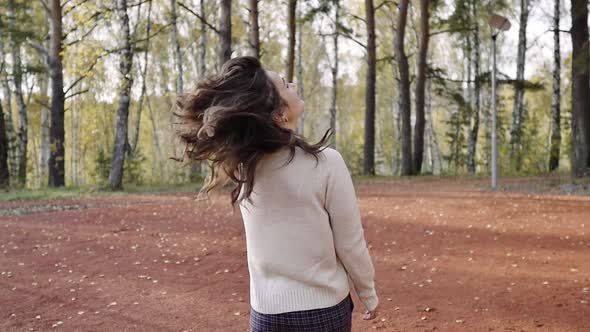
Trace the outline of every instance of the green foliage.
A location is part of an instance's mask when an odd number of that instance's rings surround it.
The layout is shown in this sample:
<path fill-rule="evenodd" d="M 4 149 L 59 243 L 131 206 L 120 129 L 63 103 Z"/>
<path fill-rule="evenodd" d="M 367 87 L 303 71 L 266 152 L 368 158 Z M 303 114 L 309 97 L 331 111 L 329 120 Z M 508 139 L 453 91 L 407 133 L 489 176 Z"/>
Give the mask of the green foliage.
<path fill-rule="evenodd" d="M 142 164 L 146 159 L 138 148 L 135 155 L 127 155 L 124 164 L 124 171 L 123 182 L 126 184 L 133 184 L 140 185 L 143 181 L 143 175 Z M 108 153 L 101 149 L 95 159 L 95 164 L 94 173 L 101 185 L 105 185 L 108 184 L 112 160 L 112 154 Z"/>

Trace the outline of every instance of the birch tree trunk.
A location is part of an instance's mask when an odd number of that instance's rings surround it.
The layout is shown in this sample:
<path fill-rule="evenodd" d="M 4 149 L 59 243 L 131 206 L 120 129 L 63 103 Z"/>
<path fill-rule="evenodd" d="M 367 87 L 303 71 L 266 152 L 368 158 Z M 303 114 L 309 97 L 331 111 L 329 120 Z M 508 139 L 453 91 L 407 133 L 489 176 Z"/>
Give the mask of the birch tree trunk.
<path fill-rule="evenodd" d="M 48 179 L 48 183 L 50 187 L 60 187 L 65 185 L 65 152 L 64 145 L 65 137 L 64 122 L 65 102 L 63 72 L 63 66 L 62 62 L 63 50 L 62 9 L 60 0 L 51 0 L 51 46 L 49 54 L 49 64 L 51 76 L 52 95 L 51 104 L 50 128 L 49 132 L 50 140 L 50 153 L 48 163 L 49 172 Z"/>
<path fill-rule="evenodd" d="M 412 165 L 412 147 L 410 90 L 410 83 L 408 59 L 405 52 L 404 43 L 406 26 L 409 0 L 400 0 L 397 30 L 394 45 L 399 68 L 399 100 L 401 120 L 401 138 L 402 142 L 401 170 L 400 175 L 407 176 L 413 174 Z"/>
<path fill-rule="evenodd" d="M 512 167 L 518 171 L 521 169 L 522 131 L 524 115 L 524 77 L 527 45 L 526 34 L 529 12 L 529 0 L 521 0 L 519 38 L 518 42 L 517 67 L 514 102 L 512 118 L 510 145 L 510 156 Z"/>
<path fill-rule="evenodd" d="M 429 142 L 429 147 L 432 159 L 431 164 L 432 173 L 436 175 L 440 174 L 441 169 L 442 165 L 441 155 L 435 130 L 434 129 L 432 113 L 432 100 L 431 81 L 427 79 L 426 86 L 425 111 L 426 125 L 428 134 Z"/>
<path fill-rule="evenodd" d="M 207 40 L 207 27 L 204 20 L 200 20 L 200 32 L 201 36 L 200 36 L 199 59 L 199 69 L 198 73 L 200 79 L 204 79 L 206 75 L 206 68 L 207 70 L 206 62 Z M 204 0 L 200 0 L 200 4 L 201 16 L 206 19 L 206 13 Z"/>
<path fill-rule="evenodd" d="M 15 98 L 18 114 L 18 128 L 17 132 L 18 152 L 17 162 L 18 164 L 18 173 L 17 178 L 20 185 L 22 186 L 26 185 L 27 165 L 28 126 L 28 122 L 27 111 L 23 96 L 22 80 L 23 76 L 23 70 L 21 56 L 21 42 L 15 33 L 18 29 L 16 25 L 16 7 L 15 0 L 8 0 L 8 8 L 7 12 L 8 16 L 8 25 L 12 31 L 10 41 L 12 60 L 12 72 Z"/>
<path fill-rule="evenodd" d="M 137 108 L 137 115 L 135 124 L 135 128 L 133 138 L 130 145 L 131 147 L 131 155 L 135 156 L 139 140 L 140 129 L 141 123 L 141 118 L 143 110 L 145 97 L 146 93 L 146 81 L 149 58 L 150 37 L 152 20 L 151 22 L 152 5 L 153 1 L 150 0 L 148 6 L 147 22 L 146 31 L 146 43 L 143 60 L 143 67 L 140 66 L 139 71 L 141 75 L 141 90 Z"/>
<path fill-rule="evenodd" d="M 480 119 L 481 97 L 480 65 L 480 45 L 479 24 L 477 19 L 474 19 L 472 24 L 474 24 L 473 37 L 473 50 L 472 50 L 474 74 L 474 106 L 472 110 L 471 124 L 468 137 L 467 156 L 467 169 L 470 174 L 475 174 L 477 170 L 477 146 L 478 140 Z M 471 4 L 472 16 L 474 18 L 478 18 L 477 1 L 472 0 Z"/>
<path fill-rule="evenodd" d="M 117 14 L 121 25 L 122 37 L 122 44 L 120 54 L 119 70 L 121 75 L 121 79 L 119 83 L 119 106 L 117 115 L 116 132 L 114 142 L 114 148 L 110 174 L 109 178 L 111 187 L 116 190 L 122 189 L 122 183 L 125 157 L 127 145 L 128 120 L 130 101 L 130 93 L 133 81 L 132 73 L 131 73 L 133 54 L 127 9 L 127 0 L 117 0 Z"/>
<path fill-rule="evenodd" d="M 588 4 L 587 0 L 571 0 L 572 38 L 572 149 L 572 177 L 580 177 L 590 175 L 590 94 L 590 60 L 588 23 Z"/>
<path fill-rule="evenodd" d="M 9 187 L 10 183 L 10 175 L 8 169 L 8 142 L 6 133 L 5 118 L 2 106 L 2 101 L 0 98 L 0 190 Z"/>
<path fill-rule="evenodd" d="M 6 108 L 5 109 L 5 123 L 7 140 L 8 150 L 7 154 L 8 162 L 7 160 L 10 178 L 16 179 L 18 172 L 18 165 L 17 161 L 18 155 L 13 118 L 12 101 L 12 94 L 8 79 L 8 72 L 6 69 L 7 64 L 5 60 L 7 57 L 4 47 L 3 39 L 0 37 L 0 56 L 3 60 L 4 65 L 0 67 L 0 80 L 2 81 L 2 85 Z"/>
<path fill-rule="evenodd" d="M 304 21 L 300 19 L 299 24 L 297 31 L 297 92 L 300 97 L 304 99 L 304 84 L 303 61 L 303 57 L 302 38 Z M 300 116 L 298 130 L 299 135 L 304 135 L 305 123 L 305 111 Z M 298 9 L 298 17 L 302 16 Z M 300 6 L 300 3 L 297 4 Z"/>
<path fill-rule="evenodd" d="M 334 49 L 333 64 L 331 69 L 332 79 L 331 103 L 330 112 L 330 127 L 334 130 L 334 134 L 332 137 L 331 146 L 336 150 L 337 114 L 337 104 L 338 82 L 339 58 L 338 54 L 339 50 L 339 28 L 338 30 L 340 19 L 340 0 L 334 0 L 334 24 L 333 37 L 332 35 Z"/>
<path fill-rule="evenodd" d="M 412 166 L 413 174 L 420 174 L 422 167 L 424 148 L 424 140 L 425 118 L 424 110 L 425 106 L 425 90 L 427 63 L 428 47 L 430 34 L 429 29 L 429 10 L 430 0 L 420 0 L 420 15 L 421 19 L 420 40 L 420 45 L 418 58 L 415 96 L 416 100 L 416 118 L 414 135 L 413 162 Z"/>
<path fill-rule="evenodd" d="M 174 55 L 176 71 L 176 95 L 182 94 L 184 90 L 183 83 L 183 72 L 182 55 L 180 47 L 179 37 L 177 23 L 176 0 L 171 0 L 171 15 L 172 37 L 172 42 L 174 49 Z"/>
<path fill-rule="evenodd" d="M 367 66 L 366 89 L 365 101 L 366 107 L 365 117 L 364 150 L 363 175 L 375 175 L 375 134 L 376 82 L 376 47 L 375 24 L 375 13 L 373 0 L 365 0 L 367 36 Z"/>
<path fill-rule="evenodd" d="M 554 64 L 552 76 L 553 76 L 553 92 L 551 106 L 551 127 L 550 148 L 549 171 L 553 171 L 559 168 L 560 151 L 561 141 L 561 131 L 560 120 L 561 116 L 560 112 L 561 96 L 561 88 L 560 90 L 561 81 L 560 77 L 561 73 L 560 35 L 560 0 L 554 0 L 553 32 L 554 42 Z"/>
<path fill-rule="evenodd" d="M 259 0 L 249 0 L 249 14 L 250 28 L 249 32 L 250 54 L 260 60 L 260 51 L 259 28 L 259 21 L 258 16 L 259 18 L 258 4 Z"/>

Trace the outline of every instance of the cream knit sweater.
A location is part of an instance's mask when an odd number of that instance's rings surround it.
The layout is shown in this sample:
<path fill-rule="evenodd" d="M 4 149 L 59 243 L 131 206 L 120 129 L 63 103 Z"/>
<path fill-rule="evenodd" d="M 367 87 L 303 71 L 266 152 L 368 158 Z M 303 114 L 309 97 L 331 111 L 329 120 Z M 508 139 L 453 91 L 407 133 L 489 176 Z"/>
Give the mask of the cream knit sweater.
<path fill-rule="evenodd" d="M 373 310 L 378 304 L 374 283 L 374 269 L 366 245 L 353 183 L 346 165 L 339 152 L 328 147 L 319 154 L 319 162 L 310 154 L 305 153 L 302 149 L 296 148 L 295 156 L 289 164 L 290 150 L 286 148 L 265 156 L 259 163 L 256 170 L 254 187 L 250 202 L 244 200 L 240 206 L 246 234 L 248 264 L 250 276 L 250 301 L 253 309 L 264 314 L 273 314 L 330 307 L 337 304 L 349 294 L 349 277 L 360 299 L 367 310 Z"/>

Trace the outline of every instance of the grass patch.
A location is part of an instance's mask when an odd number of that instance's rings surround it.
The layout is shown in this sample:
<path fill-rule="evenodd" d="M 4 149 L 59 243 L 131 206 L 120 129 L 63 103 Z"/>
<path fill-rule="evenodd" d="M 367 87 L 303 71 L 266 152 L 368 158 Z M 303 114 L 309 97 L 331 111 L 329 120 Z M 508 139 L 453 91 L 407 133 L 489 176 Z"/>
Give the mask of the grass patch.
<path fill-rule="evenodd" d="M 7 191 L 0 191 L 0 202 L 40 200 L 45 200 L 71 198 L 98 197 L 103 197 L 124 196 L 130 194 L 134 194 L 173 193 L 185 193 L 198 192 L 201 186 L 201 183 L 182 183 L 180 184 L 154 184 L 134 185 L 132 184 L 126 185 L 122 191 L 114 191 L 108 188 L 86 187 L 45 188 L 33 190 L 29 189 L 15 189 Z"/>

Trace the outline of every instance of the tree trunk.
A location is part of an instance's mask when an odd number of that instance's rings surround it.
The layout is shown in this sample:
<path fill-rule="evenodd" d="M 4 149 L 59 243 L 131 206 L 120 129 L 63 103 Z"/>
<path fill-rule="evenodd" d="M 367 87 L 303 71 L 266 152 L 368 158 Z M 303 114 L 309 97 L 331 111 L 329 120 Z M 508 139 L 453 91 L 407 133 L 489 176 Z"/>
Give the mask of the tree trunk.
<path fill-rule="evenodd" d="M 110 176 L 110 184 L 113 189 L 118 190 L 122 189 L 122 181 L 124 169 L 124 163 L 127 145 L 128 120 L 130 101 L 130 93 L 133 81 L 131 73 L 133 54 L 129 25 L 129 19 L 127 11 L 127 0 L 117 0 L 117 12 L 120 21 L 122 33 L 122 45 L 120 55 L 119 69 L 121 76 L 121 80 L 119 84 L 119 107 L 117 117 L 116 131 L 114 143 L 114 148 Z"/>
<path fill-rule="evenodd" d="M 468 137 L 467 158 L 467 169 L 470 174 L 475 174 L 477 170 L 477 145 L 479 132 L 481 96 L 481 83 L 479 78 L 480 72 L 480 41 L 478 20 L 474 19 L 472 24 L 474 24 L 473 37 L 473 47 L 472 51 L 474 72 L 474 106 L 472 110 L 471 125 Z M 473 19 L 478 17 L 477 2 L 473 0 L 471 4 L 472 15 Z"/>
<path fill-rule="evenodd" d="M 426 98 L 425 115 L 427 128 L 429 135 L 429 144 L 431 152 L 432 158 L 432 173 L 436 175 L 440 174 L 442 165 L 441 155 L 435 130 L 434 129 L 432 114 L 432 100 L 431 81 L 427 79 L 426 88 Z"/>
<path fill-rule="evenodd" d="M 161 164 L 161 155 L 162 155 L 161 151 L 159 135 L 158 134 L 156 121 L 149 97 L 148 96 L 147 103 L 148 113 L 152 127 L 152 133 L 155 152 L 154 164 L 153 167 L 158 169 L 159 173 L 160 181 L 161 183 L 164 179 L 163 168 Z"/>
<path fill-rule="evenodd" d="M 199 79 L 204 79 L 206 75 L 206 62 L 207 40 L 207 27 L 204 21 L 205 20 L 201 20 L 200 31 L 201 36 L 200 36 L 199 59 Z M 206 19 L 205 5 L 204 0 L 200 0 L 200 4 L 201 16 Z"/>
<path fill-rule="evenodd" d="M 258 15 L 259 17 L 258 4 L 259 0 L 249 0 L 249 17 L 250 25 L 249 38 L 251 53 L 250 54 L 260 60 L 260 51 L 259 28 L 259 24 Z"/>
<path fill-rule="evenodd" d="M 48 162 L 49 166 L 49 170 L 48 183 L 50 187 L 60 187 L 65 185 L 65 152 L 64 145 L 65 137 L 64 122 L 65 102 L 63 72 L 62 55 L 62 41 L 63 37 L 62 24 L 62 9 L 60 0 L 51 0 L 51 46 L 49 54 L 49 64 L 51 76 L 52 94 L 51 105 L 50 128 L 49 132 L 50 136 L 50 153 Z"/>
<path fill-rule="evenodd" d="M 6 100 L 5 105 L 6 105 L 5 120 L 6 133 L 8 148 L 8 167 L 10 178 L 16 178 L 18 174 L 18 164 L 17 162 L 18 154 L 16 142 L 16 137 L 13 123 L 12 110 L 12 95 L 8 79 L 8 73 L 6 69 L 6 63 L 5 59 L 7 58 L 4 48 L 3 38 L 0 38 L 0 56 L 4 61 L 4 65 L 0 67 L 0 78 L 2 81 L 3 93 Z"/>
<path fill-rule="evenodd" d="M 302 98 L 304 98 L 304 88 L 303 59 L 302 38 L 304 21 L 303 23 L 302 19 L 299 23 L 299 26 L 297 30 L 297 79 L 297 89 L 298 95 Z M 298 130 L 299 135 L 304 135 L 305 116 L 305 112 L 300 115 Z M 298 16 L 300 16 L 300 12 L 298 10 Z"/>
<path fill-rule="evenodd" d="M 10 176 L 8 170 L 8 142 L 6 132 L 5 119 L 3 110 L 2 106 L 2 102 L 0 99 L 0 189 L 9 187 L 10 183 Z"/>
<path fill-rule="evenodd" d="M 334 134 L 332 137 L 331 146 L 336 149 L 336 137 L 337 115 L 337 103 L 338 81 L 339 59 L 338 53 L 339 51 L 339 32 L 338 28 L 340 20 L 340 0 L 335 0 L 334 5 L 334 29 L 332 38 L 334 47 L 334 53 L 333 64 L 331 69 L 332 77 L 332 92 L 331 96 L 330 119 L 330 127 L 334 130 Z"/>
<path fill-rule="evenodd" d="M 550 148 L 549 171 L 553 171 L 558 169 L 560 156 L 561 134 L 560 120 L 561 116 L 560 112 L 561 96 L 561 91 L 560 87 L 561 81 L 560 77 L 561 73 L 560 37 L 560 0 L 554 0 L 553 32 L 554 36 L 554 57 L 553 80 L 553 92 L 551 106 L 551 135 Z"/>
<path fill-rule="evenodd" d="M 416 118 L 414 136 L 413 160 L 412 169 L 414 174 L 420 174 L 422 167 L 424 148 L 424 140 L 425 118 L 424 110 L 425 104 L 425 86 L 427 65 L 427 61 L 429 37 L 429 10 L 430 0 L 420 0 L 421 33 L 419 54 L 417 68 L 418 73 L 417 74 L 415 91 L 416 105 Z"/>
<path fill-rule="evenodd" d="M 8 0 L 8 25 L 12 31 L 10 41 L 10 45 L 12 49 L 12 62 L 14 91 L 19 119 L 17 132 L 18 150 L 18 183 L 23 186 L 26 185 L 27 165 L 28 126 L 27 111 L 23 96 L 22 81 L 23 71 L 21 57 L 21 45 L 20 38 L 15 35 L 17 30 L 16 21 L 16 8 L 15 0 Z"/>
<path fill-rule="evenodd" d="M 231 42 L 232 34 L 231 30 L 232 26 L 231 21 L 231 12 L 232 0 L 220 0 L 220 35 L 219 62 L 219 67 L 221 68 L 225 62 L 231 58 L 232 49 L 231 51 Z"/>
<path fill-rule="evenodd" d="M 400 175 L 407 176 L 413 174 L 412 165 L 412 145 L 411 122 L 410 86 L 409 69 L 408 61 L 404 47 L 404 42 L 408 9 L 409 0 L 400 0 L 397 31 L 394 45 L 399 67 L 399 101 L 401 118 L 402 146 L 402 162 Z"/>
<path fill-rule="evenodd" d="M 183 83 L 183 71 L 182 56 L 179 39 L 177 23 L 176 0 L 171 0 L 171 15 L 172 37 L 172 42 L 174 49 L 175 66 L 177 71 L 176 76 L 176 94 L 178 95 L 182 94 L 184 90 Z M 151 8 L 151 2 L 150 5 Z"/>
<path fill-rule="evenodd" d="M 79 155 L 79 121 L 81 110 L 82 102 L 81 104 L 80 96 L 76 96 L 73 101 L 71 98 L 69 111 L 70 113 L 70 129 L 71 133 L 70 148 L 71 149 L 70 156 L 70 168 L 69 172 L 71 177 L 71 185 L 75 186 L 79 185 L 78 179 L 79 169 L 78 171 Z M 79 86 L 80 87 L 75 90 L 79 90 L 76 92 L 81 92 L 83 87 Z"/>
<path fill-rule="evenodd" d="M 139 138 L 141 122 L 141 118 L 143 110 L 143 105 L 146 93 L 146 81 L 149 58 L 148 55 L 149 55 L 150 37 L 151 25 L 152 0 L 150 0 L 148 6 L 147 24 L 146 31 L 146 44 L 143 61 L 143 68 L 139 67 L 139 73 L 140 71 L 142 81 L 141 84 L 141 90 L 137 108 L 137 115 L 135 125 L 134 135 L 130 145 L 131 145 L 131 155 L 135 156 L 137 148 L 139 142 Z"/>
<path fill-rule="evenodd" d="M 373 0 L 365 0 L 367 36 L 367 66 L 366 89 L 365 98 L 366 108 L 365 119 L 364 152 L 363 175 L 375 175 L 375 114 L 376 102 L 375 98 L 376 92 L 376 47 L 375 24 L 375 13 Z"/>
<path fill-rule="evenodd" d="M 294 66 L 296 29 L 296 10 L 297 0 L 288 0 L 288 45 L 287 66 L 287 70 L 286 79 L 289 83 L 293 81 L 294 73 Z"/>
<path fill-rule="evenodd" d="M 587 0 L 572 0 L 571 5 L 572 27 L 571 31 L 572 39 L 572 148 L 572 177 L 580 177 L 590 175 L 590 94 L 590 61 L 588 21 L 588 4 Z"/>
<path fill-rule="evenodd" d="M 510 144 L 510 158 L 512 166 L 519 172 L 521 168 L 522 132 L 524 113 L 524 80 L 526 48 L 527 48 L 526 33 L 529 11 L 529 0 L 521 0 L 519 37 L 517 59 L 517 70 L 516 77 L 514 103 L 512 116 L 512 120 Z"/>

